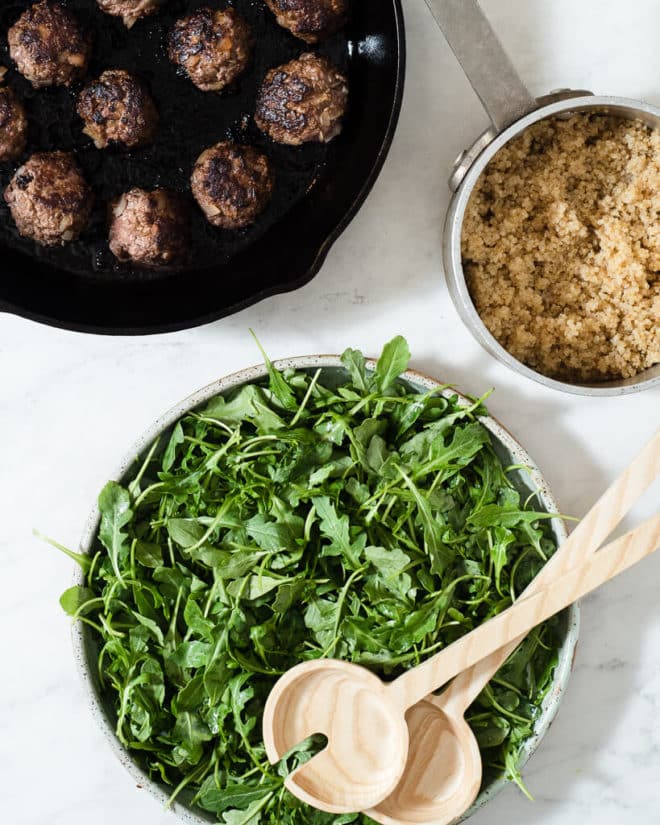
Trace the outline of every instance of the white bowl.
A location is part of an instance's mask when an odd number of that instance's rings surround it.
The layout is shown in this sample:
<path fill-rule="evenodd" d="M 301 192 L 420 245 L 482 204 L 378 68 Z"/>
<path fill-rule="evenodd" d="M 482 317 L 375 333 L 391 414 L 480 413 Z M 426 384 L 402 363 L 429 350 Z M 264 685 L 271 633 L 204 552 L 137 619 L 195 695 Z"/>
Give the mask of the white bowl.
<path fill-rule="evenodd" d="M 103 700 L 97 672 L 95 643 L 88 628 L 78 621 L 73 628 L 74 655 L 86 690 L 91 711 L 107 738 L 113 750 L 139 787 L 145 788 L 164 806 L 171 790 L 151 779 L 115 736 L 115 720 L 112 707 Z M 268 375 L 265 366 L 259 365 L 238 372 L 218 380 L 192 394 L 156 421 L 138 440 L 112 476 L 120 483 L 133 467 L 137 458 L 146 452 L 157 437 L 172 427 L 184 415 L 217 395 L 227 393 L 243 385 L 264 379 Z M 546 697 L 532 735 L 525 744 L 519 765 L 525 764 L 547 731 L 557 712 L 570 676 L 579 630 L 579 607 L 574 605 L 563 612 L 562 641 L 552 689 Z M 521 465 L 530 469 L 510 474 L 522 489 L 537 493 L 541 509 L 550 513 L 560 512 L 539 469 L 524 449 L 502 425 L 490 416 L 480 419 L 490 432 L 495 450 L 505 465 Z M 323 368 L 325 381 L 333 377 L 338 383 L 348 377 L 339 357 L 334 355 L 320 355 L 284 359 L 274 363 L 279 370 L 290 368 L 312 371 Z M 198 808 L 192 809 L 177 801 L 172 808 L 182 821 L 196 825 L 217 821 L 216 817 Z M 99 510 L 96 506 L 89 516 L 80 544 L 80 553 L 89 554 L 95 543 L 100 520 Z M 485 787 L 461 822 L 498 794 L 509 783 L 503 776 Z M 440 382 L 409 369 L 402 377 L 411 388 L 423 392 L 440 386 Z M 566 539 L 566 531 L 562 520 L 557 518 L 549 520 L 551 528 L 558 545 Z M 473 402 L 453 389 L 441 391 L 446 396 L 457 394 L 467 406 Z M 84 574 L 78 568 L 74 583 L 83 584 Z M 367 360 L 367 368 L 374 369 L 375 361 Z"/>

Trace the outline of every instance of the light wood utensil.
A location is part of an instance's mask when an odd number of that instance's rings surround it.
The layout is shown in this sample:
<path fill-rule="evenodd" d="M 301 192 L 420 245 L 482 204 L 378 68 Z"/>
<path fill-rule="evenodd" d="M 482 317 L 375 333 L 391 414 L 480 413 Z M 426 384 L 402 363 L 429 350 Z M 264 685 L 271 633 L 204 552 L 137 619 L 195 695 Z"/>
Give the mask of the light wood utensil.
<path fill-rule="evenodd" d="M 461 737 L 452 736 L 452 731 L 463 726 L 470 731 L 463 718 L 472 703 L 522 641 L 522 636 L 457 676 L 442 694 L 429 696 L 409 710 L 406 718 L 410 739 L 406 769 L 400 782 L 392 794 L 367 814 L 382 825 L 407 825 L 412 822 L 439 825 L 452 822 L 470 806 L 478 794 L 482 779 L 482 762 L 476 738 L 464 729 Z M 521 596 L 525 598 L 551 583 L 554 578 L 576 567 L 589 558 L 616 527 L 638 499 L 660 473 L 660 431 L 600 498 Z"/>
<path fill-rule="evenodd" d="M 405 712 L 450 679 L 529 631 L 576 600 L 640 561 L 660 547 L 660 518 L 659 514 L 602 550 L 581 566 L 558 578 L 547 588 L 522 600 L 418 666 L 388 684 L 360 666 L 338 660 L 322 659 L 306 662 L 291 669 L 277 682 L 266 703 L 263 722 L 263 734 L 268 758 L 274 763 L 307 737 L 320 733 L 328 738 L 327 748 L 287 776 L 286 787 L 299 799 L 326 812 L 345 813 L 373 808 L 393 791 L 405 770 L 408 752 L 409 738 Z M 473 735 L 462 717 L 449 730 L 457 738 Z"/>

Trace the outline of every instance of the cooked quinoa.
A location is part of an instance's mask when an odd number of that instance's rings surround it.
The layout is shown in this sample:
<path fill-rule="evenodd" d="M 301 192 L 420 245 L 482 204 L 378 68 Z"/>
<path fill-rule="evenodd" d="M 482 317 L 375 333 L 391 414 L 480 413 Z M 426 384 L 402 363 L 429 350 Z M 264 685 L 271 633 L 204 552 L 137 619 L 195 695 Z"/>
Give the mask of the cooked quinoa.
<path fill-rule="evenodd" d="M 569 381 L 594 382 L 633 376 L 660 361 L 660 133 L 639 122 L 601 115 L 578 114 L 566 119 L 548 119 L 535 124 L 503 148 L 490 162 L 476 186 L 466 211 L 462 241 L 463 266 L 471 294 L 479 315 L 495 338 L 516 358 L 543 374 Z"/>

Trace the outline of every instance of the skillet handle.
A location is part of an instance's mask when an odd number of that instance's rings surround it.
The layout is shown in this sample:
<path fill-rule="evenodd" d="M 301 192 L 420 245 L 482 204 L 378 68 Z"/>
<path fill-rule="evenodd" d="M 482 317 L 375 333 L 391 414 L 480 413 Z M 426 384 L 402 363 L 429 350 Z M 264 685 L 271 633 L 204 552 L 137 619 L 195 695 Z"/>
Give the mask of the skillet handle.
<path fill-rule="evenodd" d="M 499 132 L 525 115 L 538 108 L 537 102 L 527 89 L 510 60 L 490 24 L 476 0 L 425 0 L 428 6 L 488 114 L 495 129 Z"/>

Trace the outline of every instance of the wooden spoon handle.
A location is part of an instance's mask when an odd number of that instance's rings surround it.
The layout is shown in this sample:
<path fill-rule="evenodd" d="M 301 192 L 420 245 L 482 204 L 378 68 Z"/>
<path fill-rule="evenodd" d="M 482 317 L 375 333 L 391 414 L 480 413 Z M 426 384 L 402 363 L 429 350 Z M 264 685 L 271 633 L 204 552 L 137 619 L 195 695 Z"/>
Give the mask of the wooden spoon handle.
<path fill-rule="evenodd" d="M 579 565 L 591 556 L 616 527 L 634 504 L 660 473 L 660 429 L 622 474 L 617 478 L 576 527 L 568 538 L 530 584 L 520 598 L 525 598 L 541 590 L 557 577 Z M 455 705 L 455 709 L 465 711 L 472 703 L 524 638 L 519 637 L 472 668 L 459 674 L 440 696 L 427 697 L 439 707 L 447 707 L 450 702 Z"/>
<path fill-rule="evenodd" d="M 517 602 L 510 608 L 471 632 L 425 662 L 404 674 L 387 687 L 392 699 L 404 709 L 408 709 L 454 676 L 481 661 L 494 651 L 523 635 L 567 606 L 637 563 L 660 547 L 660 515 L 656 515 L 638 527 L 604 548 L 584 564 L 559 578 L 543 590 Z"/>

